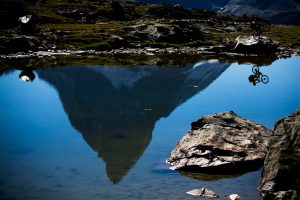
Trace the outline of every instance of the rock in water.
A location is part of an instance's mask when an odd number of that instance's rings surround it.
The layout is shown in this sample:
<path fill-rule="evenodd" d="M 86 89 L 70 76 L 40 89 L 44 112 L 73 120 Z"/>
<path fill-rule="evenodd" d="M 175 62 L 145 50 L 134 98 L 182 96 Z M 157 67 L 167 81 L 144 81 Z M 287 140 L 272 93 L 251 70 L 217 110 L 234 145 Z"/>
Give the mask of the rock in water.
<path fill-rule="evenodd" d="M 201 172 L 234 174 L 237 173 L 256 169 L 262 165 L 267 151 L 268 139 L 270 135 L 270 131 L 262 126 L 240 117 L 231 111 L 232 112 L 227 112 L 209 115 L 203 117 L 197 121 L 192 123 L 192 130 L 181 139 L 177 144 L 170 157 L 167 161 L 171 166 L 171 169 L 186 171 L 196 171 Z"/>
<path fill-rule="evenodd" d="M 203 197 L 216 198 L 220 197 L 213 191 L 208 189 L 203 187 L 203 188 L 191 190 L 186 193 L 196 197 Z"/>
<path fill-rule="evenodd" d="M 271 200 L 275 199 L 279 200 L 283 200 L 287 199 L 292 200 L 300 199 L 300 110 L 297 110 L 296 112 L 285 118 L 281 120 L 276 123 L 275 128 L 272 135 L 270 139 L 270 144 L 267 155 L 265 160 L 264 169 L 262 173 L 260 185 L 260 190 L 262 195 L 262 199 L 267 200 Z"/>
<path fill-rule="evenodd" d="M 240 196 L 237 194 L 232 194 L 229 196 L 230 200 L 240 200 Z"/>

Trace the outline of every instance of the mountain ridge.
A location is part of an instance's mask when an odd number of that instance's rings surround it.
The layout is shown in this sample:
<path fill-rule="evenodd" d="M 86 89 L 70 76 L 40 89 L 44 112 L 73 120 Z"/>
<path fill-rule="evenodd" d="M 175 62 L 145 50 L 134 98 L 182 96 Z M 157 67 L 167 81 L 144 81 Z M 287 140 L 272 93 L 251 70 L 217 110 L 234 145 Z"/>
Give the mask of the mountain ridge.
<path fill-rule="evenodd" d="M 296 25 L 300 25 L 300 0 L 278 0 L 274 1 L 268 0 L 261 1 L 255 0 L 248 1 L 244 0 L 230 0 L 228 4 L 222 8 L 219 12 L 225 14 L 229 15 L 242 16 L 246 15 L 249 16 L 254 16 L 266 19 L 274 23 L 283 24 Z"/>
<path fill-rule="evenodd" d="M 189 0 L 183 1 L 185 0 L 139 0 L 139 2 L 149 3 L 154 4 L 172 4 L 170 5 L 180 4 L 185 7 L 201 9 L 206 9 L 220 12 L 228 15 L 243 16 L 243 15 L 250 16 L 254 16 L 266 19 L 274 23 L 293 25 L 300 25 L 300 20 L 298 20 L 300 17 L 300 0 L 259 0 L 261 1 L 255 0 L 203 0 L 197 1 Z"/>

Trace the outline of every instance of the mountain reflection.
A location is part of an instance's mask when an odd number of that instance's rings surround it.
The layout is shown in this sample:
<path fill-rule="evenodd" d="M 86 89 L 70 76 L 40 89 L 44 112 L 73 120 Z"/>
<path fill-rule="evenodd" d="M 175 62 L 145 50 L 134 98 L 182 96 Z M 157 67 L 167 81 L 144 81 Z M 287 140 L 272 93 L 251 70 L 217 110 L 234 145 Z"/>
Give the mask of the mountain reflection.
<path fill-rule="evenodd" d="M 175 108 L 194 95 L 198 92 L 206 87 L 228 68 L 229 64 L 222 64 L 213 60 L 198 63 L 194 66 L 182 67 L 112 67 L 100 66 L 61 68 L 42 70 L 37 70 L 39 77 L 54 86 L 57 90 L 65 110 L 73 127 L 77 129 L 83 136 L 86 141 L 98 154 L 106 164 L 106 171 L 108 176 L 113 183 L 117 183 L 122 179 L 141 156 L 151 140 L 153 131 L 156 121 L 163 117 L 167 117 Z"/>

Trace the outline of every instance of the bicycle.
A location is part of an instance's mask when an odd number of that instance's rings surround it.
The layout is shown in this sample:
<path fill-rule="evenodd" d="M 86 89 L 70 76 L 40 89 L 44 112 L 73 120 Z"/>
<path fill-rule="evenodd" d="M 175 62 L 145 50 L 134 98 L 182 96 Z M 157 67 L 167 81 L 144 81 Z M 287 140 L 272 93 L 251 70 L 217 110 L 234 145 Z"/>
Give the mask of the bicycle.
<path fill-rule="evenodd" d="M 261 83 L 267 84 L 269 82 L 269 78 L 268 76 L 263 74 L 259 71 L 259 67 L 255 65 L 252 68 L 252 70 L 253 74 L 249 76 L 248 80 L 254 84 L 252 85 L 256 85 L 256 83 L 263 82 Z"/>

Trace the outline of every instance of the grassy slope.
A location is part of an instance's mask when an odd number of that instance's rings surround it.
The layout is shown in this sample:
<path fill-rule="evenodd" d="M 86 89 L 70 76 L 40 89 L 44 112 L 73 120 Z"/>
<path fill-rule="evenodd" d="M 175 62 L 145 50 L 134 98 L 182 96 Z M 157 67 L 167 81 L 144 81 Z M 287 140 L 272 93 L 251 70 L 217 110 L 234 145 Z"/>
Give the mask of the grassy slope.
<path fill-rule="evenodd" d="M 53 44 L 60 49 L 79 49 L 84 50 L 88 49 L 101 50 L 106 50 L 114 48 L 115 43 L 110 35 L 116 35 L 126 37 L 126 30 L 130 27 L 142 22 L 146 24 L 160 24 L 169 25 L 171 20 L 190 18 L 191 19 L 197 19 L 197 22 L 189 22 L 202 30 L 203 36 L 201 40 L 186 41 L 177 43 L 170 42 L 142 41 L 137 41 L 130 37 L 125 38 L 129 41 L 128 47 L 145 46 L 156 46 L 169 47 L 215 45 L 219 44 L 220 40 L 225 38 L 232 39 L 240 35 L 248 35 L 253 33 L 249 28 L 249 18 L 228 17 L 208 11 L 194 10 L 164 6 L 140 4 L 122 3 L 124 13 L 122 16 L 114 11 L 109 0 L 103 1 L 92 1 L 84 0 L 70 1 L 49 0 L 42 1 L 38 4 L 26 4 L 26 8 L 23 8 L 24 5 L 18 1 L 21 10 L 29 14 L 34 13 L 35 19 L 33 26 L 34 31 L 30 33 L 25 32 L 18 26 L 0 29 L 0 41 L 3 49 L 6 40 L 15 37 L 15 35 L 33 35 L 45 40 L 48 48 Z M 300 27 L 290 26 L 273 25 L 271 31 L 264 34 L 279 42 L 282 45 L 300 45 Z M 240 28 L 240 31 L 232 31 L 227 27 Z M 11 11 L 8 10 L 0 12 L 4 16 Z M 4 0 L 9 5 L 12 1 Z M 207 23 L 215 20 L 215 23 Z M 94 16 L 90 13 L 96 13 Z"/>

